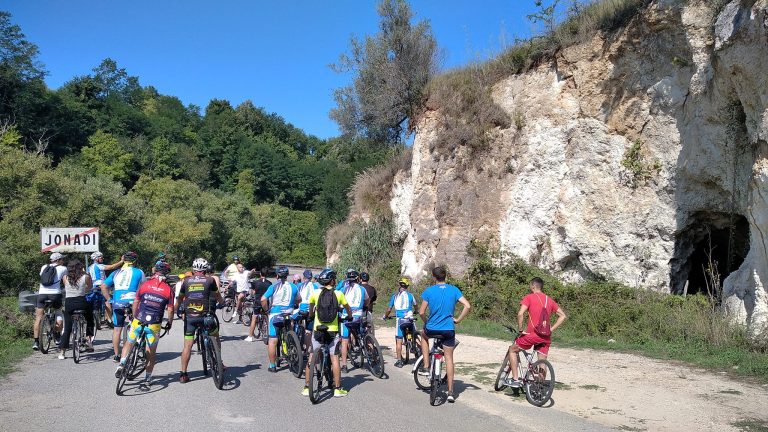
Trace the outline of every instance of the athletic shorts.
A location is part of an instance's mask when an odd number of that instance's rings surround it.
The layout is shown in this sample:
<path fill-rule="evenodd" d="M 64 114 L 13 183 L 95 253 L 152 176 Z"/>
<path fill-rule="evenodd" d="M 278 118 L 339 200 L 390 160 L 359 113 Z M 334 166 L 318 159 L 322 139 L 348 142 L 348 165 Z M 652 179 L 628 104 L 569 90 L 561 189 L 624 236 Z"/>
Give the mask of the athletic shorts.
<path fill-rule="evenodd" d="M 341 338 L 338 332 L 332 332 L 313 332 L 312 337 L 312 347 L 313 351 L 321 347 L 323 343 L 327 341 L 330 342 L 329 347 L 329 352 L 332 354 L 338 354 L 338 345 Z M 322 340 L 318 341 L 318 338 L 321 338 L 327 334 L 328 339 L 325 341 Z"/>
<path fill-rule="evenodd" d="M 443 337 L 443 346 L 448 347 L 454 347 L 456 343 L 455 338 L 455 331 L 451 330 L 430 330 L 424 327 L 424 333 L 427 338 L 433 338 L 439 336 Z"/>
<path fill-rule="evenodd" d="M 349 339 L 350 335 L 350 331 L 349 330 L 348 325 L 356 326 L 359 334 L 359 329 L 361 322 L 361 317 L 354 317 L 353 315 L 353 320 L 350 322 L 343 321 L 340 323 L 341 337 L 343 339 Z"/>
<path fill-rule="evenodd" d="M 160 322 L 155 324 L 151 324 L 145 327 L 143 332 L 145 336 L 148 346 L 151 347 L 156 346 L 159 339 L 157 336 L 161 330 L 161 326 Z M 131 328 L 128 334 L 129 341 L 134 344 L 139 336 L 140 330 L 140 322 L 136 319 L 134 319 L 131 324 Z"/>
<path fill-rule="evenodd" d="M 268 334 L 270 338 L 277 338 L 277 329 L 275 325 L 277 321 L 278 327 L 282 324 L 284 320 L 281 312 L 277 313 L 270 313 L 268 316 Z"/>
<path fill-rule="evenodd" d="M 195 330 L 202 327 L 204 322 L 204 316 L 186 316 L 184 324 L 184 340 L 193 340 L 195 335 Z M 218 326 L 218 320 L 216 328 L 208 332 L 209 336 L 218 336 L 219 329 Z"/>
<path fill-rule="evenodd" d="M 403 339 L 404 335 L 401 326 L 402 325 L 406 326 L 410 325 L 412 332 L 416 332 L 415 326 L 413 321 L 401 318 L 396 318 L 396 340 L 399 339 Z"/>
<path fill-rule="evenodd" d="M 306 326 L 305 330 L 310 331 L 312 330 L 314 324 L 314 320 L 310 320 L 308 316 L 306 320 Z M 296 310 L 291 316 L 295 323 L 298 319 L 299 313 L 300 311 Z"/>
<path fill-rule="evenodd" d="M 45 307 L 44 302 L 48 300 L 52 300 L 52 309 L 60 309 L 62 306 L 63 294 L 37 294 L 36 303 L 36 307 L 42 309 Z"/>
<path fill-rule="evenodd" d="M 126 319 L 125 310 L 125 304 L 116 303 L 112 305 L 112 319 L 114 327 L 124 327 Z"/>
<path fill-rule="evenodd" d="M 547 339 L 543 338 L 535 333 L 528 333 L 523 335 L 515 340 L 515 344 L 522 349 L 527 350 L 537 345 L 542 345 L 537 349 L 541 354 L 548 355 L 548 351 L 551 344 L 551 339 Z"/>

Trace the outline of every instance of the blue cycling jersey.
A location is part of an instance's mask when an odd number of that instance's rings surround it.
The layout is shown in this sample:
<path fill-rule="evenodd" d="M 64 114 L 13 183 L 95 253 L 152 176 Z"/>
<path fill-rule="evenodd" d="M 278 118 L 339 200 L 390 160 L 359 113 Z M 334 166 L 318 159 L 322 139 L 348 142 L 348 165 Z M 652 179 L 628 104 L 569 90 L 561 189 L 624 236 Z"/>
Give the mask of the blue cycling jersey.
<path fill-rule="evenodd" d="M 394 308 L 395 312 L 397 318 L 404 318 L 409 311 L 413 311 L 413 307 L 415 303 L 415 298 L 410 292 L 406 291 L 402 291 L 391 296 L 389 304 L 389 308 Z"/>
<path fill-rule="evenodd" d="M 134 302 L 139 285 L 144 281 L 145 277 L 143 271 L 132 266 L 124 265 L 122 268 L 110 274 L 104 282 L 105 286 L 110 287 L 114 286 L 115 290 L 112 302 L 118 305 L 124 305 Z"/>
<path fill-rule="evenodd" d="M 366 290 L 359 284 L 356 283 L 349 285 L 343 290 L 345 297 L 352 312 L 353 317 L 357 317 L 362 316 L 364 306 L 367 295 Z M 342 317 L 346 317 L 347 315 L 346 309 L 342 313 Z"/>
<path fill-rule="evenodd" d="M 279 280 L 268 288 L 264 295 L 264 298 L 272 299 L 272 305 L 270 309 L 270 314 L 284 312 L 282 311 L 292 310 L 293 308 L 298 290 L 296 286 L 286 281 Z"/>
<path fill-rule="evenodd" d="M 104 264 L 95 263 L 88 267 L 88 272 L 92 280 L 93 286 L 96 287 L 100 286 L 103 282 L 105 278 L 105 273 L 104 268 L 107 266 Z"/>
<path fill-rule="evenodd" d="M 321 289 L 320 285 L 315 282 L 303 282 L 299 288 L 299 294 L 301 298 L 301 302 L 299 306 L 300 310 L 305 311 L 309 311 L 309 300 L 312 295 L 317 291 Z"/>

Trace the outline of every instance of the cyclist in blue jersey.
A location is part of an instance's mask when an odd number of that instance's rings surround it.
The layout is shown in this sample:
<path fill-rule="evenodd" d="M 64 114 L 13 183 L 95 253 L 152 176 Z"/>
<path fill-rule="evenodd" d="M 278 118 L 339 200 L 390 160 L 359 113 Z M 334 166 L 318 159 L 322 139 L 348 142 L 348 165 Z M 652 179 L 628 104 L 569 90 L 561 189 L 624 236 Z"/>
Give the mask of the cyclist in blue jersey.
<path fill-rule="evenodd" d="M 298 291 L 300 298 L 299 310 L 293 315 L 294 319 L 298 316 L 298 312 L 301 311 L 309 312 L 309 300 L 313 294 L 317 292 L 322 288 L 319 283 L 312 281 L 313 277 L 311 270 L 305 269 L 302 275 L 302 281 L 298 287 Z M 313 326 L 313 321 L 308 319 L 307 322 L 307 327 L 304 335 L 296 335 L 300 337 L 304 337 L 305 341 L 305 346 L 311 346 L 311 334 Z"/>
<path fill-rule="evenodd" d="M 348 372 L 347 365 L 347 361 L 349 346 L 349 333 L 348 324 L 360 326 L 361 320 L 366 308 L 369 306 L 370 300 L 364 287 L 358 283 L 359 273 L 353 269 L 349 269 L 346 274 L 346 283 L 340 284 L 338 290 L 342 291 L 347 301 L 352 312 L 352 322 L 345 322 L 344 319 L 349 315 L 344 310 L 341 315 L 342 320 L 340 329 L 341 337 L 341 370 L 344 374 Z"/>
<path fill-rule="evenodd" d="M 264 310 L 269 310 L 268 330 L 269 340 L 268 348 L 269 362 L 269 372 L 276 372 L 277 342 L 277 332 L 275 326 L 275 322 L 282 320 L 281 313 L 286 312 L 293 312 L 294 304 L 299 300 L 297 287 L 287 281 L 289 271 L 287 267 L 282 266 L 277 269 L 277 281 L 267 289 L 266 293 L 261 298 L 261 303 Z M 271 299 L 271 308 L 269 305 Z"/>
<path fill-rule="evenodd" d="M 400 368 L 403 367 L 402 355 L 403 335 L 401 324 L 408 323 L 412 326 L 415 335 L 415 325 L 408 319 L 413 317 L 416 306 L 416 302 L 414 296 L 408 290 L 411 281 L 408 278 L 404 277 L 398 281 L 399 287 L 399 291 L 391 296 L 389 306 L 382 319 L 387 320 L 393 309 L 395 310 L 396 322 L 396 352 L 397 360 L 393 366 Z"/>
<path fill-rule="evenodd" d="M 108 265 L 104 263 L 104 257 L 102 253 L 98 251 L 91 254 L 91 259 L 93 260 L 93 264 L 88 267 L 88 273 L 90 276 L 93 283 L 92 291 L 86 295 L 86 299 L 94 310 L 98 310 L 103 313 L 103 307 L 105 304 L 106 300 L 101 293 L 101 285 L 107 276 L 106 272 L 111 271 L 120 267 L 124 264 L 122 258 L 117 262 Z"/>
<path fill-rule="evenodd" d="M 124 308 L 132 305 L 136 297 L 136 293 L 140 284 L 146 279 L 143 271 L 135 267 L 138 257 L 137 253 L 129 251 L 124 254 L 122 258 L 124 264 L 120 269 L 110 274 L 102 284 L 102 293 L 106 299 L 108 308 L 111 302 L 112 319 L 114 328 L 112 338 L 114 353 L 113 361 L 116 363 L 120 361 L 120 353 L 119 349 L 120 337 L 122 329 L 125 324 L 125 319 Z M 114 298 L 110 295 L 109 288 L 114 286 Z"/>
<path fill-rule="evenodd" d="M 419 313 L 424 323 L 423 336 L 421 342 L 423 354 L 429 353 L 429 338 L 440 336 L 443 340 L 443 345 L 446 362 L 446 370 L 448 383 L 448 392 L 447 401 L 453 404 L 454 400 L 453 388 L 454 368 L 453 352 L 456 345 L 455 336 L 455 325 L 463 320 L 469 313 L 471 306 L 458 288 L 445 282 L 447 273 L 443 267 L 435 267 L 432 272 L 436 284 L 427 288 L 422 295 L 422 302 L 419 309 Z M 464 307 L 458 318 L 454 318 L 455 305 L 460 302 Z M 418 373 L 424 375 L 430 373 L 422 367 Z M 427 308 L 429 308 L 429 318 L 426 317 Z"/>

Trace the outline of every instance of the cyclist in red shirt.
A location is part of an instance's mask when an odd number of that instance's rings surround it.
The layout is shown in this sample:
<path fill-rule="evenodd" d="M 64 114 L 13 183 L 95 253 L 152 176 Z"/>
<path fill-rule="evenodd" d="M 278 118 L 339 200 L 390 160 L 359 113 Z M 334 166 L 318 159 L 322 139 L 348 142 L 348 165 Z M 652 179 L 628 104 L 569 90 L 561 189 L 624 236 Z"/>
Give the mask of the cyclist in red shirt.
<path fill-rule="evenodd" d="M 537 321 L 545 308 L 550 317 L 554 312 L 558 317 L 555 323 L 550 327 L 550 334 L 554 332 L 567 318 L 566 314 L 554 300 L 542 292 L 544 281 L 537 277 L 532 279 L 529 286 L 531 293 L 525 296 L 520 302 L 521 306 L 517 314 L 518 328 L 523 328 L 524 313 L 528 312 L 528 321 L 526 329 L 508 349 L 508 357 L 510 362 L 512 377 L 505 384 L 513 388 L 520 388 L 522 384 L 519 378 L 517 353 L 521 350 L 527 350 L 536 345 L 542 345 L 538 350 L 538 359 L 546 359 L 551 342 L 551 335 L 545 336 L 539 335 L 535 329 Z"/>

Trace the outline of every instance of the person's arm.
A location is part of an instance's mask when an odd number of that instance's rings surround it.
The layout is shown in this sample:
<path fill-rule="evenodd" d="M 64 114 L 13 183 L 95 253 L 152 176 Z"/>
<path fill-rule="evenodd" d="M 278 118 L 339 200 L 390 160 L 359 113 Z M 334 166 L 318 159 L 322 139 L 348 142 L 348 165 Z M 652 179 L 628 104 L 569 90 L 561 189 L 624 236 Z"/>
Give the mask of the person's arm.
<path fill-rule="evenodd" d="M 527 333 L 523 330 L 524 316 L 525 314 L 528 309 L 527 305 L 523 304 L 520 308 L 517 315 L 518 327 L 523 334 Z"/>
<path fill-rule="evenodd" d="M 124 261 L 122 259 L 117 262 L 112 264 L 106 265 L 104 266 L 103 270 L 106 271 L 110 271 L 116 269 L 120 267 L 124 264 Z"/>
<path fill-rule="evenodd" d="M 140 300 L 138 294 L 137 297 L 134 299 L 132 307 L 132 313 L 134 317 L 137 317 L 138 315 L 138 311 Z"/>
<path fill-rule="evenodd" d="M 454 318 L 454 323 L 458 324 L 459 323 L 468 315 L 471 309 L 471 306 L 469 302 L 466 298 L 462 296 L 458 301 L 463 305 L 463 309 L 460 314 L 458 318 Z"/>
<path fill-rule="evenodd" d="M 269 307 L 268 300 L 273 294 L 274 289 L 271 285 L 267 290 L 262 296 L 260 300 L 262 307 L 265 311 L 268 311 Z"/>
<path fill-rule="evenodd" d="M 90 275 L 86 274 L 86 280 L 85 278 L 86 287 L 87 291 L 91 291 L 93 287 L 92 279 L 91 279 Z"/>
<path fill-rule="evenodd" d="M 555 323 L 551 328 L 551 331 L 554 332 L 567 318 L 567 316 L 565 312 L 560 308 L 558 308 L 556 312 L 556 313 L 558 317 Z"/>
<path fill-rule="evenodd" d="M 427 320 L 425 315 L 428 306 L 428 302 L 426 300 L 422 300 L 422 302 L 419 309 L 419 315 L 424 323 L 426 324 Z"/>

